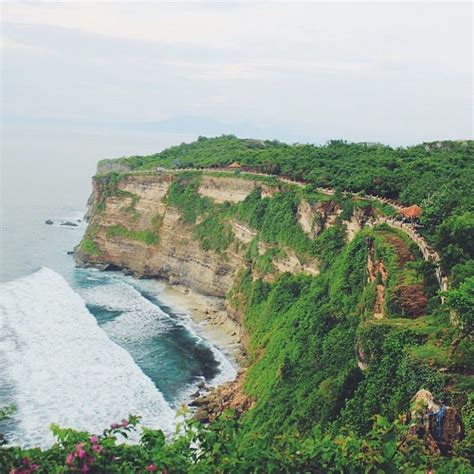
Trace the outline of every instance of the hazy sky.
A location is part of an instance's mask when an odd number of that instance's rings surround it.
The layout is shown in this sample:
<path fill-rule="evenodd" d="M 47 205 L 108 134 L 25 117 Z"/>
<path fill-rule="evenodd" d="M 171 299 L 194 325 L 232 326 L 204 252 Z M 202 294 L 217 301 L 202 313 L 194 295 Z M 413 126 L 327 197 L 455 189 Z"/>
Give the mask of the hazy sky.
<path fill-rule="evenodd" d="M 197 136 L 230 133 L 246 136 L 319 143 L 338 137 L 353 141 L 378 141 L 394 145 L 407 145 L 427 140 L 469 138 L 472 134 L 472 7 L 470 3 L 374 3 L 252 3 L 179 3 L 3 2 L 2 7 L 2 149 L 6 172 L 19 172 L 26 165 L 44 173 L 44 165 L 64 164 L 66 173 L 90 174 L 99 158 L 152 152 Z"/>

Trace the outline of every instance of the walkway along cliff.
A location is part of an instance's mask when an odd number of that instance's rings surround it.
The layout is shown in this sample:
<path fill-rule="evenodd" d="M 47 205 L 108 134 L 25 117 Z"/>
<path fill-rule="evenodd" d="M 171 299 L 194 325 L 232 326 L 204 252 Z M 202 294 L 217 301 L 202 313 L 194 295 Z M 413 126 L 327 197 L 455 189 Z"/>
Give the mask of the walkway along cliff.
<path fill-rule="evenodd" d="M 436 269 L 436 276 L 441 291 L 446 291 L 448 288 L 448 279 L 442 272 L 440 266 L 441 259 L 439 255 L 427 242 L 422 235 L 417 232 L 416 227 L 412 224 L 388 217 L 375 214 L 374 218 L 367 222 L 368 225 L 374 225 L 384 223 L 394 228 L 400 229 L 408 235 L 419 248 L 422 253 L 424 259 L 428 262 L 434 262 Z M 212 188 L 208 188 L 208 196 L 217 200 L 217 202 L 224 202 L 228 196 L 230 202 L 237 202 L 244 199 L 249 192 L 249 188 L 244 185 L 240 191 L 241 181 L 234 184 L 235 188 L 224 191 L 220 188 L 216 189 L 213 193 Z M 307 183 L 273 175 L 254 172 L 239 171 L 239 178 L 259 178 L 275 179 L 282 183 L 292 186 L 305 187 Z M 374 200 L 382 204 L 386 204 L 399 212 L 403 209 L 400 204 L 392 200 L 370 194 L 357 193 L 353 194 L 343 192 L 342 194 L 346 196 L 354 196 L 361 199 Z M 158 176 L 165 174 L 171 175 L 189 172 L 196 172 L 195 168 L 180 168 L 169 170 L 163 168 L 154 173 L 147 172 L 147 176 L 155 174 Z M 198 170 L 199 172 L 208 173 L 212 176 L 220 176 L 225 177 L 229 175 L 228 170 L 219 171 L 214 168 L 203 168 Z M 329 196 L 335 196 L 335 189 L 318 187 L 316 191 Z M 127 174 L 136 176 L 143 175 L 143 172 L 127 172 Z M 204 184 L 201 187 L 201 193 L 206 194 L 204 188 L 208 185 Z M 121 171 L 128 171 L 122 165 Z"/>

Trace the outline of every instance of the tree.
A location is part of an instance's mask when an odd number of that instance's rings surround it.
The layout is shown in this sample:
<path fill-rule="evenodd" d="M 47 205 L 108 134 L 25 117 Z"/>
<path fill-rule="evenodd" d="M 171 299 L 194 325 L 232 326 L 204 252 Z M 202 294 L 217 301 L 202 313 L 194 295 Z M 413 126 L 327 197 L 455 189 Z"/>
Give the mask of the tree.
<path fill-rule="evenodd" d="M 447 307 L 456 312 L 456 318 L 459 331 L 459 335 L 453 342 L 451 346 L 453 353 L 455 351 L 461 341 L 465 338 L 474 336 L 474 277 L 467 278 L 457 289 L 451 290 L 445 293 L 446 299 L 445 303 Z"/>

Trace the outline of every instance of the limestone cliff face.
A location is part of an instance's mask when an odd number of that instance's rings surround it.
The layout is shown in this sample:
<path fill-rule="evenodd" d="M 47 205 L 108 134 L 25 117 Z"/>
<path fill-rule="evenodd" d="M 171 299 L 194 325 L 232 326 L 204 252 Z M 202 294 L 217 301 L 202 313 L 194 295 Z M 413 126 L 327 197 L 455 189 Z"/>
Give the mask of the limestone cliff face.
<path fill-rule="evenodd" d="M 343 212 L 341 205 L 332 200 L 322 201 L 314 203 L 310 203 L 304 199 L 302 199 L 298 208 L 298 221 L 303 231 L 312 239 L 316 238 L 322 231 L 334 225 Z M 354 237 L 365 225 L 374 223 L 376 218 L 373 208 L 369 206 L 365 207 L 361 207 L 355 206 L 350 220 L 341 220 L 346 227 L 346 231 L 347 241 L 351 241 Z"/>
<path fill-rule="evenodd" d="M 89 232 L 93 234 L 93 239 L 97 248 L 95 253 L 86 253 L 83 246 L 76 250 L 76 262 L 81 266 L 96 266 L 103 269 L 110 268 L 119 268 L 141 277 L 160 277 L 168 279 L 172 284 L 181 284 L 201 293 L 223 298 L 233 284 L 236 273 L 241 267 L 243 262 L 243 251 L 238 249 L 239 238 L 246 241 L 253 235 L 253 231 L 242 224 L 235 223 L 236 241 L 230 245 L 224 254 L 204 250 L 200 244 L 193 236 L 193 228 L 184 223 L 178 210 L 165 204 L 164 200 L 173 176 L 168 174 L 160 175 L 131 175 L 118 182 L 118 191 L 111 196 L 104 196 L 104 191 L 99 181 L 95 181 L 89 223 Z M 254 182 L 235 179 L 229 182 L 229 178 L 214 178 L 203 181 L 202 193 L 220 202 L 227 200 L 242 201 L 254 186 Z M 151 244 L 136 238 L 130 238 L 122 232 L 111 233 L 111 229 L 124 229 L 138 233 L 154 226 L 159 238 L 159 243 Z M 251 183 L 251 186 L 235 186 L 240 183 Z"/>
<path fill-rule="evenodd" d="M 222 203 L 226 201 L 234 203 L 242 201 L 258 184 L 256 181 L 221 176 L 203 175 L 198 191 L 201 196 L 205 196 L 210 198 L 217 203 Z"/>
<path fill-rule="evenodd" d="M 314 203 L 310 203 L 303 199 L 298 208 L 298 221 L 303 231 L 312 239 L 318 236 L 322 231 L 335 223 L 342 210 L 337 202 L 331 201 L 325 201 Z"/>
<path fill-rule="evenodd" d="M 92 241 L 91 245 L 81 245 L 76 250 L 76 261 L 79 266 L 95 266 L 102 269 L 120 269 L 140 277 L 161 277 L 173 284 L 181 284 L 201 293 L 223 298 L 234 284 L 237 274 L 245 264 L 245 254 L 247 246 L 257 235 L 257 231 L 236 220 L 228 221 L 234 237 L 229 247 L 222 253 L 204 249 L 194 235 L 194 228 L 184 222 L 180 210 L 166 203 L 166 197 L 171 183 L 177 174 L 164 172 L 156 174 L 128 174 L 111 188 L 104 177 L 99 177 L 94 180 L 88 215 L 89 227 L 83 242 Z M 261 183 L 253 179 L 203 174 L 200 180 L 197 193 L 218 203 L 243 201 L 258 185 L 261 189 L 263 196 L 272 196 L 279 190 L 277 186 Z M 333 225 L 342 213 L 340 205 L 333 201 L 310 203 L 303 199 L 298 209 L 298 222 L 310 238 L 315 238 L 325 229 Z M 293 250 L 283 248 L 272 261 L 276 273 L 303 273 L 314 276 L 319 273 L 318 263 L 315 259 L 302 263 Z M 346 222 L 349 240 L 370 219 L 365 210 L 356 209 L 350 221 Z M 259 240 L 258 245 L 259 255 L 264 253 L 271 248 Z M 275 273 L 257 276 L 270 281 L 275 278 Z M 239 318 L 229 309 L 230 317 Z M 154 239 L 146 238 L 152 231 Z"/>
<path fill-rule="evenodd" d="M 376 260 L 374 247 L 370 241 L 368 243 L 368 263 L 367 268 L 368 282 L 372 283 L 375 282 L 376 290 L 374 309 L 374 319 L 381 319 L 384 317 L 385 305 L 385 296 L 386 284 L 388 276 L 388 273 L 382 260 Z"/>

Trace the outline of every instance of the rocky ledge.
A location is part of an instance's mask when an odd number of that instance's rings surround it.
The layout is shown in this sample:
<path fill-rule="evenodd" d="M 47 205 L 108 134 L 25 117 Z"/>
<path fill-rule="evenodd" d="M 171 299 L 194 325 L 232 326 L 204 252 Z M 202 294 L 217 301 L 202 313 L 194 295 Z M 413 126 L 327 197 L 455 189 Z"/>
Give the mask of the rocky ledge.
<path fill-rule="evenodd" d="M 194 411 L 194 418 L 203 423 L 208 423 L 214 421 L 225 409 L 231 409 L 239 416 L 252 407 L 253 403 L 250 397 L 243 391 L 243 386 L 245 375 L 245 369 L 242 370 L 234 381 L 225 383 L 215 388 L 207 388 L 202 386 L 200 391 L 196 392 L 197 397 L 188 404 Z"/>

